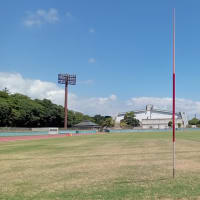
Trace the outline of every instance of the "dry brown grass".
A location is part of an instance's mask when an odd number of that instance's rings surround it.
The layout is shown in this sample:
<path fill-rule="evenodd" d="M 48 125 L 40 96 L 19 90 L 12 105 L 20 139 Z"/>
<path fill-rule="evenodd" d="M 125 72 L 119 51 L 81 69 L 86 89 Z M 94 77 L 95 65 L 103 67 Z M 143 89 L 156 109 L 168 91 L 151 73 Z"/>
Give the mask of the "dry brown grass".
<path fill-rule="evenodd" d="M 80 137 L 71 141 L 59 139 L 54 142 L 48 141 L 43 145 L 41 140 L 41 146 L 35 149 L 26 149 L 19 151 L 24 145 L 28 147 L 38 143 L 38 141 L 25 142 L 16 142 L 16 144 L 6 144 L 0 147 L 5 152 L 0 154 L 0 180 L 1 192 L 13 194 L 17 193 L 21 190 L 24 195 L 34 195 L 45 191 L 51 192 L 79 189 L 86 189 L 92 187 L 98 187 L 105 188 L 110 186 L 114 183 L 118 183 L 122 180 L 126 180 L 128 184 L 137 183 L 138 180 L 142 187 L 149 187 L 144 180 L 168 179 L 171 177 L 172 155 L 170 139 L 144 139 L 136 141 L 123 140 L 113 141 L 110 139 L 108 143 L 105 136 L 98 135 L 100 142 L 96 136 L 92 141 L 91 136 L 89 141 L 85 138 Z M 179 175 L 182 171 L 186 174 L 192 172 L 198 173 L 200 169 L 199 146 L 196 142 L 183 140 L 178 141 L 176 145 L 177 151 L 177 158 L 176 167 Z M 17 151 L 6 153 L 6 149 L 14 148 L 15 147 Z M 100 137 L 105 137 L 103 141 Z"/>

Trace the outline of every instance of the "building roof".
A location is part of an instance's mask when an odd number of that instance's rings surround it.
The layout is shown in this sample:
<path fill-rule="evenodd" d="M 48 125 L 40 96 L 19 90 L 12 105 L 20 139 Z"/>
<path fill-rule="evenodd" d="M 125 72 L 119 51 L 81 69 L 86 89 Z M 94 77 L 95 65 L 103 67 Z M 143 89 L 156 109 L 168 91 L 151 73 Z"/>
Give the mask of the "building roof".
<path fill-rule="evenodd" d="M 173 113 L 171 111 L 156 109 L 154 109 L 153 105 L 149 111 L 152 113 L 158 113 L 172 115 Z M 145 113 L 147 112 L 147 108 L 144 110 L 138 110 L 132 111 L 136 114 Z M 122 113 L 118 113 L 118 116 L 123 116 L 127 113 L 125 112 L 120 112 Z M 177 116 L 180 117 L 181 113 L 180 115 L 180 112 L 174 114 Z"/>
<path fill-rule="evenodd" d="M 86 121 L 83 121 L 75 125 L 75 127 L 101 127 L 99 125 L 88 120 L 84 120 Z"/>

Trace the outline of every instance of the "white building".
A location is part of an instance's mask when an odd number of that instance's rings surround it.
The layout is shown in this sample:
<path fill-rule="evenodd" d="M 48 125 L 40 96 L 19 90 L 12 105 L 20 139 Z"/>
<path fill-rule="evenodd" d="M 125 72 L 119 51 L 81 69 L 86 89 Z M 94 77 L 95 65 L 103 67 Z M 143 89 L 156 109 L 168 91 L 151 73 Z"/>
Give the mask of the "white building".
<path fill-rule="evenodd" d="M 154 109 L 153 105 L 147 105 L 145 110 L 141 110 L 133 111 L 135 115 L 136 119 L 138 119 L 140 122 L 142 128 L 145 129 L 165 129 L 170 127 L 168 125 L 169 121 L 172 121 L 172 112 L 163 110 L 155 109 Z M 185 112 L 180 112 L 175 114 L 175 124 L 177 129 L 179 123 L 182 128 L 187 126 L 188 124 L 187 116 L 186 116 Z M 119 113 L 116 118 L 115 120 L 116 126 L 119 126 L 121 120 L 124 119 L 124 115 L 127 113 L 123 112 L 125 113 Z"/>

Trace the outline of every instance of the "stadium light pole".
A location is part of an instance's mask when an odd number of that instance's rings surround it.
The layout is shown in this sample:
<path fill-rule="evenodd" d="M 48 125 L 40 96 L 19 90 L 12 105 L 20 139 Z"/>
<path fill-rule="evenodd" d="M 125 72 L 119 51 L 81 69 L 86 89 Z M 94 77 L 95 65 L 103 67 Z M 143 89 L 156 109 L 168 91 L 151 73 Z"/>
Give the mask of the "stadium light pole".
<path fill-rule="evenodd" d="M 175 7 L 173 10 L 173 178 L 175 178 Z"/>
<path fill-rule="evenodd" d="M 64 128 L 67 128 L 67 123 L 68 107 L 68 85 L 76 85 L 76 75 L 62 74 L 58 74 L 58 83 L 61 84 L 65 84 L 65 98 L 64 109 L 65 115 L 64 124 Z"/>

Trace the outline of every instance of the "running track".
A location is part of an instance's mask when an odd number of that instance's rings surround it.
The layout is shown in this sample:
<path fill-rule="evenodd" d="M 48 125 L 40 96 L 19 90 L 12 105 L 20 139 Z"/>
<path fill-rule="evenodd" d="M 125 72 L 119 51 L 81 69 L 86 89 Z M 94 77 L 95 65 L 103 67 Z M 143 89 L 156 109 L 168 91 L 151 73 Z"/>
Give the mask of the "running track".
<path fill-rule="evenodd" d="M 68 133 L 60 135 L 42 135 L 26 136 L 10 136 L 8 137 L 4 136 L 0 137 L 0 142 L 18 141 L 31 140 L 45 139 L 54 138 L 61 138 L 67 136 L 77 136 L 90 135 L 103 134 L 101 133 L 95 133 L 97 134 L 92 133 L 76 134 L 66 134 Z"/>

